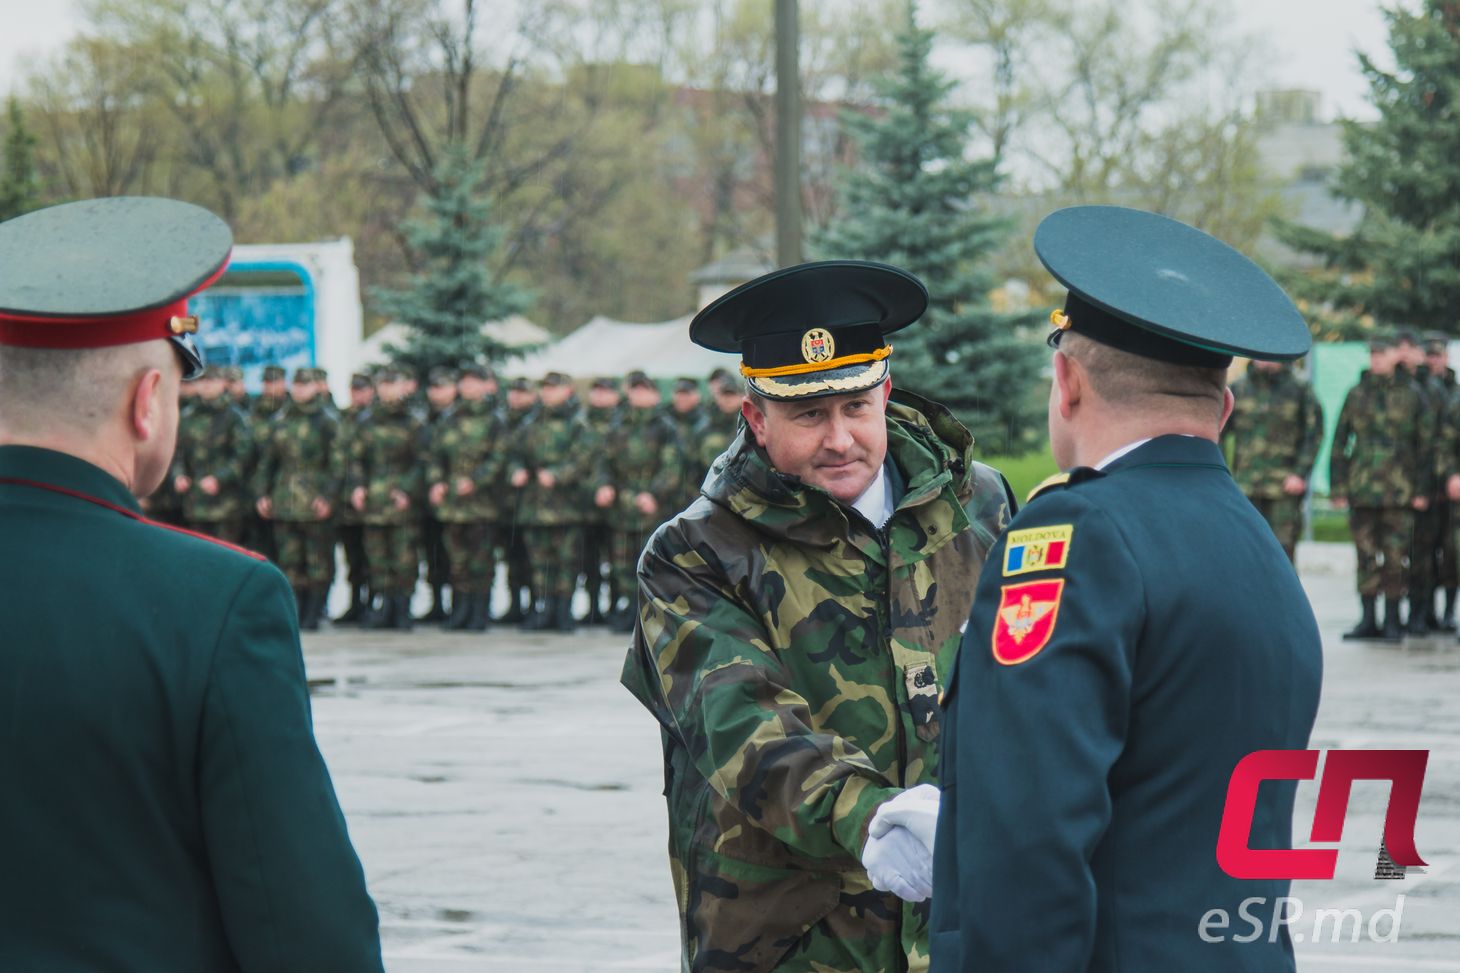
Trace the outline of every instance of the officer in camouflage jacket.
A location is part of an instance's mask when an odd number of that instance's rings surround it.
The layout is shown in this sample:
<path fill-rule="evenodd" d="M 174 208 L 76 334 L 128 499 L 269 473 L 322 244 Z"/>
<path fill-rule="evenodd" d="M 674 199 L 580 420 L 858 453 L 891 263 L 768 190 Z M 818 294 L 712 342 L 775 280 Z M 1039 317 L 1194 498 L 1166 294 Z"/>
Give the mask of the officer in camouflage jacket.
<path fill-rule="evenodd" d="M 253 443 L 246 417 L 227 393 L 227 381 L 221 369 L 211 367 L 194 383 L 198 389 L 196 403 L 180 425 L 177 450 L 177 475 L 174 480 L 175 491 L 183 498 L 183 514 L 192 529 L 236 544 L 241 542 L 245 494 L 251 494 L 248 466 L 252 459 Z"/>
<path fill-rule="evenodd" d="M 1309 480 L 1323 436 L 1323 416 L 1320 404 L 1308 384 L 1297 378 L 1290 363 L 1255 361 L 1232 387 L 1236 405 L 1222 436 L 1231 443 L 1231 468 L 1235 482 L 1268 522 L 1291 560 L 1295 560 L 1296 545 L 1302 530 L 1302 510 Z"/>
<path fill-rule="evenodd" d="M 717 350 L 742 349 L 752 392 L 747 428 L 710 471 L 701 498 L 654 533 L 639 563 L 639 618 L 622 681 L 660 723 L 665 761 L 671 869 L 681 917 L 685 970 L 757 973 L 896 973 L 927 970 L 932 821 L 936 819 L 940 689 L 949 675 L 983 560 L 1015 506 L 1001 475 L 972 461 L 972 437 L 944 408 L 904 393 L 891 393 L 884 332 L 916 321 L 927 299 L 916 278 L 882 265 L 837 261 L 789 268 L 745 285 L 700 312 L 691 338 Z"/>
<path fill-rule="evenodd" d="M 288 403 L 274 415 L 259 441 L 259 467 L 256 508 L 260 516 L 275 525 L 279 565 L 290 581 L 298 602 L 301 629 L 318 630 L 334 571 L 335 534 L 332 519 L 342 480 L 338 453 L 339 421 L 326 411 L 318 394 L 315 368 L 297 369 Z"/>
<path fill-rule="evenodd" d="M 1350 527 L 1358 555 L 1358 585 L 1363 617 L 1345 638 L 1398 640 L 1403 637 L 1399 603 L 1405 592 L 1414 513 L 1428 508 L 1433 487 L 1433 463 L 1424 450 L 1429 423 L 1424 397 L 1415 382 L 1398 368 L 1397 350 L 1392 336 L 1382 335 L 1370 340 L 1371 368 L 1348 393 L 1338 419 L 1330 460 L 1330 491 L 1335 507 L 1350 510 Z M 1376 618 L 1376 601 L 1381 592 L 1386 600 L 1382 628 Z"/>

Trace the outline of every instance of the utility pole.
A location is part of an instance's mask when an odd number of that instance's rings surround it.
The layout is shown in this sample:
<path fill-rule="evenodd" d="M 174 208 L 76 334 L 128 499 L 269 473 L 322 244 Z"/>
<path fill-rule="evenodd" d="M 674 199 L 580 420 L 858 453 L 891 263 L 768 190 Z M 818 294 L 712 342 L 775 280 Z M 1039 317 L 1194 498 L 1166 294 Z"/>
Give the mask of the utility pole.
<path fill-rule="evenodd" d="M 799 66 L 799 31 L 798 0 L 775 0 L 776 71 L 777 79 L 776 106 L 775 189 L 778 263 L 782 268 L 802 262 L 802 213 L 800 180 L 801 158 L 801 108 Z"/>

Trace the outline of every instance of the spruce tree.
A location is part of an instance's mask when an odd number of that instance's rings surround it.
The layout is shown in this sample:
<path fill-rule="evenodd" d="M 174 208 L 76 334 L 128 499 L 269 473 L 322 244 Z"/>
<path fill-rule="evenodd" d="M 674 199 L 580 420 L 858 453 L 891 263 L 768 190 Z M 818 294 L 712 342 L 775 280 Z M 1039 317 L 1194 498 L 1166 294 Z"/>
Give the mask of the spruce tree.
<path fill-rule="evenodd" d="M 890 338 L 895 350 L 892 360 L 895 384 L 945 404 L 974 432 L 981 453 L 1021 452 L 1035 441 L 1043 398 L 1036 388 L 1043 358 L 1039 345 L 1021 331 L 1039 320 L 1039 314 L 1003 314 L 990 307 L 990 259 L 1010 231 L 1010 222 L 989 212 L 986 201 L 999 182 L 994 161 L 967 159 L 971 115 L 948 104 L 954 83 L 930 66 L 933 33 L 918 27 L 916 2 L 908 2 L 906 27 L 898 34 L 899 66 L 895 73 L 878 81 L 876 113 L 847 113 L 845 119 L 857 148 L 857 165 L 844 174 L 839 189 L 839 218 L 820 235 L 815 246 L 819 257 L 878 260 L 903 268 L 922 278 L 930 293 L 929 310 L 922 320 Z"/>
<path fill-rule="evenodd" d="M 3 167 L 0 171 L 0 222 L 23 214 L 39 206 L 39 187 L 34 162 L 35 138 L 25 126 L 23 114 L 18 101 L 12 97 L 7 106 L 8 130 L 3 149 Z"/>
<path fill-rule="evenodd" d="M 519 287 L 495 278 L 488 263 L 502 241 L 503 231 L 491 221 L 492 207 L 480 190 L 481 170 L 459 147 L 452 146 L 437 167 L 434 188 L 421 198 L 425 217 L 406 223 L 405 234 L 418 268 L 407 286 L 397 290 L 377 289 L 374 295 L 381 310 L 409 328 L 409 337 L 403 346 L 386 348 L 395 361 L 423 376 L 432 366 L 456 366 L 465 361 L 498 361 L 511 352 L 481 333 L 481 324 L 522 313 L 531 305 L 531 296 Z"/>
<path fill-rule="evenodd" d="M 1337 237 L 1286 221 L 1274 227 L 1281 241 L 1316 258 L 1317 268 L 1287 283 L 1342 330 L 1350 330 L 1366 316 L 1379 324 L 1437 328 L 1455 333 L 1460 296 L 1460 0 L 1425 0 L 1418 9 L 1396 7 L 1385 11 L 1396 70 L 1382 71 L 1365 54 L 1359 57 L 1379 119 L 1372 123 L 1344 122 L 1345 161 L 1338 169 L 1333 187 L 1334 196 L 1364 208 L 1359 224 L 1348 237 Z"/>

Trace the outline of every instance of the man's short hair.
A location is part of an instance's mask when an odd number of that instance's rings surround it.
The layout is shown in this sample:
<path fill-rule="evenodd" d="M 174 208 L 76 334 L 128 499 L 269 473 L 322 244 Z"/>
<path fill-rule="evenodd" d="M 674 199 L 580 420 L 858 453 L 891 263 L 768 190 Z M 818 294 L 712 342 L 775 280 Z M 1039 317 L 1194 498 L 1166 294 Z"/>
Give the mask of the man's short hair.
<path fill-rule="evenodd" d="M 93 433 L 119 406 L 131 380 L 146 367 L 160 367 L 173 353 L 165 343 L 139 343 L 119 346 L 87 349 L 58 349 L 0 346 L 0 423 L 14 431 L 42 432 L 62 427 Z"/>
<path fill-rule="evenodd" d="M 1149 407 L 1158 402 L 1165 402 L 1165 407 L 1204 413 L 1209 408 L 1221 411 L 1227 382 L 1227 368 L 1178 365 L 1144 357 L 1103 344 L 1077 333 L 1066 333 L 1061 340 L 1058 350 L 1083 365 L 1094 391 L 1105 401 L 1122 408 Z"/>

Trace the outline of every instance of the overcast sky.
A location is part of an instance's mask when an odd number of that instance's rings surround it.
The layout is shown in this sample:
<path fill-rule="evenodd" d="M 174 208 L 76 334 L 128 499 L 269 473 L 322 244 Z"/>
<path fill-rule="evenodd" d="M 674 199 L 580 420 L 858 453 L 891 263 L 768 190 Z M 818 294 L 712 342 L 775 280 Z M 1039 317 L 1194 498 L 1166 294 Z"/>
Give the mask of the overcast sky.
<path fill-rule="evenodd" d="M 1274 87 L 1298 87 L 1318 90 L 1324 95 L 1324 111 L 1364 118 L 1373 115 L 1364 102 L 1366 88 L 1356 66 L 1355 48 L 1381 56 L 1385 53 L 1384 24 L 1377 0 L 1231 0 L 1237 16 L 1236 29 L 1263 37 L 1274 56 L 1263 81 Z M 0 92 L 8 92 L 21 73 L 25 59 L 54 51 L 77 29 L 79 17 L 74 0 L 0 0 Z"/>

